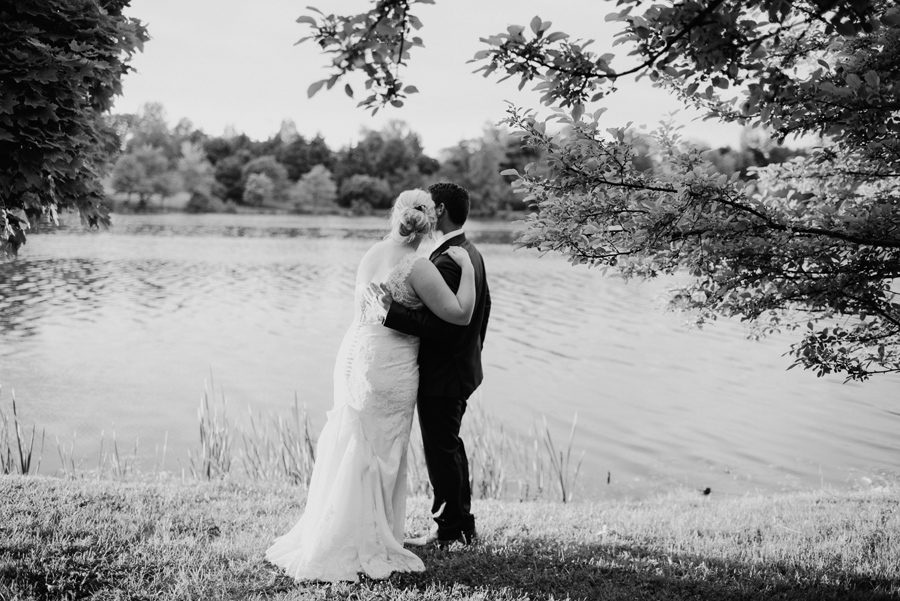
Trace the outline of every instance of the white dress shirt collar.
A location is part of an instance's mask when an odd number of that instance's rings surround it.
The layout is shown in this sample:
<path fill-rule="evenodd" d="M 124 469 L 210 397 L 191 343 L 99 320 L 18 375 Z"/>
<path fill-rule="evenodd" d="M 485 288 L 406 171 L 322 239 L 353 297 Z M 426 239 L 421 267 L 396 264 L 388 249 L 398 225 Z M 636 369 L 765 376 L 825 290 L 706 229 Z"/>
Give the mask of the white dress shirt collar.
<path fill-rule="evenodd" d="M 442 235 L 436 239 L 434 248 L 436 249 L 448 240 L 464 233 L 463 227 L 462 228 L 446 233 Z"/>

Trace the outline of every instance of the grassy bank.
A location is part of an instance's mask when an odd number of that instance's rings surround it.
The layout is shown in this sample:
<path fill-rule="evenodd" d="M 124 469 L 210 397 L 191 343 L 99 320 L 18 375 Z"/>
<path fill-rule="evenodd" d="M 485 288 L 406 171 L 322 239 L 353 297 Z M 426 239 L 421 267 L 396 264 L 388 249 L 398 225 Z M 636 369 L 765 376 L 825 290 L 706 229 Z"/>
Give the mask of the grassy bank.
<path fill-rule="evenodd" d="M 483 543 L 474 548 L 423 552 L 427 572 L 353 584 L 295 584 L 262 559 L 264 548 L 296 520 L 303 505 L 302 489 L 284 484 L 210 482 L 167 480 L 67 480 L 39 477 L 0 476 L 0 599 L 355 599 L 362 600 L 463 599 L 467 600 L 560 599 L 900 599 L 900 487 L 833 493 L 825 491 L 780 496 L 725 499 L 685 492 L 638 502 L 605 501 L 591 504 L 521 503 L 486 500 L 474 504 Z M 420 497 L 412 499 L 407 527 L 412 531 L 428 528 L 427 501 Z"/>

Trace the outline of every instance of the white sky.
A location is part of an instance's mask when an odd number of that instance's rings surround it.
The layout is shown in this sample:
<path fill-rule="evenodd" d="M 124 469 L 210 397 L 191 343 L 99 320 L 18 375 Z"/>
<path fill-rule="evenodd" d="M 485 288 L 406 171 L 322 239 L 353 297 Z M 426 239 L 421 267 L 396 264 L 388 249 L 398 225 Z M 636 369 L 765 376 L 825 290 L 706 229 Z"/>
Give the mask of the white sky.
<path fill-rule="evenodd" d="M 427 47 L 413 49 L 411 65 L 403 71 L 405 85 L 414 84 L 421 93 L 410 96 L 403 109 L 387 107 L 374 116 L 355 105 L 363 94 L 363 75 L 348 80 L 357 92 L 355 101 L 344 94 L 342 82 L 308 100 L 306 91 L 311 83 L 329 76 L 329 60 L 311 40 L 295 47 L 295 42 L 309 33 L 309 27 L 295 22 L 310 3 L 326 13 L 361 12 L 372 5 L 366 0 L 134 0 L 127 12 L 147 24 L 152 38 L 131 63 L 138 70 L 124 79 L 124 95 L 118 98 L 113 112 L 132 113 L 146 102 L 161 102 L 171 125 L 185 117 L 209 135 L 221 135 L 229 125 L 255 139 L 265 139 L 277 132 L 283 119 L 292 119 L 303 136 L 310 138 L 320 132 L 333 150 L 358 140 L 361 128 L 380 129 L 389 119 L 401 119 L 420 135 L 426 151 L 433 156 L 461 140 L 479 136 L 484 126 L 504 118 L 507 100 L 521 106 L 539 107 L 537 92 L 517 90 L 518 79 L 497 84 L 497 77 L 485 78 L 471 72 L 480 65 L 465 63 L 485 45 L 477 40 L 516 24 L 527 25 L 535 14 L 554 22 L 551 31 L 564 31 L 575 38 L 595 38 L 594 52 L 614 52 L 621 66 L 627 46 L 611 46 L 616 29 L 604 21 L 605 15 L 615 9 L 615 2 L 593 0 L 438 0 L 436 5 L 420 5 L 414 12 L 425 24 L 418 33 Z M 645 83 L 621 85 L 618 93 L 587 108 L 609 107 L 604 117 L 610 128 L 630 122 L 653 126 L 669 112 L 682 108 L 677 100 Z M 685 125 L 684 134 L 713 146 L 737 145 L 740 127 L 696 120 L 697 114 L 683 109 L 677 119 Z"/>

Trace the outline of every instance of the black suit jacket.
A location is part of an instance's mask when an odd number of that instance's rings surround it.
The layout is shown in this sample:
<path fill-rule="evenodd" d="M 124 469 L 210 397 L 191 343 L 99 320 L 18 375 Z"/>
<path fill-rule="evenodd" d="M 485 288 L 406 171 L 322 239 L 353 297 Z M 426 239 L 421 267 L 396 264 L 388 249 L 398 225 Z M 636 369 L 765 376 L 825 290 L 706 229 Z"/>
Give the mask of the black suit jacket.
<path fill-rule="evenodd" d="M 440 319 L 427 308 L 411 310 L 396 302 L 392 303 L 384 322 L 385 326 L 404 333 L 417 336 L 421 339 L 418 361 L 420 377 L 419 382 L 419 395 L 467 399 L 483 380 L 481 354 L 491 307 L 491 300 L 482 257 L 473 244 L 460 234 L 446 241 L 434 250 L 430 258 L 454 293 L 458 290 L 461 277 L 461 269 L 449 256 L 442 254 L 449 246 L 459 246 L 468 252 L 474 268 L 475 278 L 476 301 L 472 319 L 467 326 L 454 325 Z"/>

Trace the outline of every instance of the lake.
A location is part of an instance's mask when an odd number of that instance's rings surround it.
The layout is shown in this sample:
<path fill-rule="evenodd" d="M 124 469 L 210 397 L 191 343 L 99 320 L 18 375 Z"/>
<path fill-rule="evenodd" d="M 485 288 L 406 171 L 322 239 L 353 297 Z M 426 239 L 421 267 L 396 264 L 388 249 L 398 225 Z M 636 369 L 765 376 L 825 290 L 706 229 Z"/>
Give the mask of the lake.
<path fill-rule="evenodd" d="M 331 403 L 332 360 L 352 315 L 352 289 L 357 261 L 386 228 L 386 219 L 300 216 L 167 214 L 142 216 L 116 215 L 111 231 L 86 233 L 77 225 L 32 234 L 16 261 L 0 264 L 0 405 L 8 413 L 13 388 L 22 421 L 47 429 L 41 473 L 54 473 L 59 467 L 55 440 L 69 446 L 77 432 L 75 455 L 96 463 L 102 434 L 108 444 L 114 431 L 120 450 L 139 443 L 140 465 L 151 469 L 167 445 L 165 469 L 178 473 L 198 441 L 196 408 L 210 374 L 228 400 L 228 413 L 239 421 L 249 410 L 287 413 L 296 397 L 306 405 L 318 430 Z M 820 377 L 788 366 L 789 333 L 757 342 L 746 340 L 744 326 L 726 319 L 700 330 L 684 327 L 685 316 L 662 312 L 660 297 L 669 281 L 626 282 L 583 267 L 571 267 L 563 258 L 512 248 L 515 225 L 476 221 L 467 228 L 483 253 L 493 296 L 493 310 L 484 352 L 485 380 L 476 401 L 510 431 L 523 433 L 545 416 L 557 442 L 565 439 L 574 414 L 579 415 L 574 449 L 587 451 L 577 492 L 583 497 L 638 496 L 677 487 L 706 488 L 728 495 L 813 488 L 862 486 L 898 472 L 900 465 L 900 378 L 893 376 L 844 385 L 842 377 Z"/>

